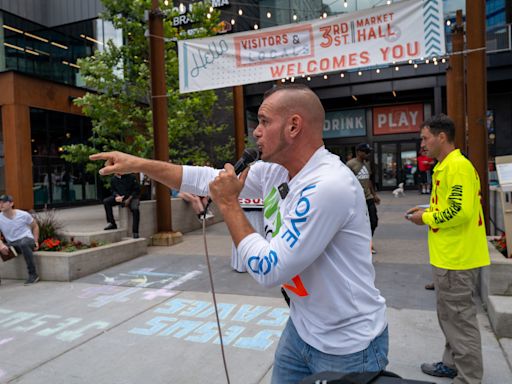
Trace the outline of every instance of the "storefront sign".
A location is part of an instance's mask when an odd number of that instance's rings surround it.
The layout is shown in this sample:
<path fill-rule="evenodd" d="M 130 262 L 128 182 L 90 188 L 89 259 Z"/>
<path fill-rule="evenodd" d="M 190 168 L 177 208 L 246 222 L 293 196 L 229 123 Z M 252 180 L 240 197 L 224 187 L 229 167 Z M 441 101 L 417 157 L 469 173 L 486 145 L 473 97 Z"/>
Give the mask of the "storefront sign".
<path fill-rule="evenodd" d="M 381 135 L 403 133 L 419 132 L 421 123 L 424 121 L 424 108 L 423 104 L 410 104 L 406 105 L 398 105 L 390 107 L 381 107 L 373 108 L 373 135 Z"/>
<path fill-rule="evenodd" d="M 178 41 L 181 93 L 268 81 L 297 76 L 318 74 L 406 61 L 412 59 L 442 55 L 445 51 L 442 0 L 409 0 L 351 13 L 333 16 L 323 19 L 270 28 L 260 31 L 250 31 L 223 36 Z"/>
<path fill-rule="evenodd" d="M 327 112 L 326 113 L 323 131 L 323 138 L 353 137 L 358 136 L 366 136 L 366 126 L 365 109 L 358 109 L 356 110 L 337 111 Z"/>
<path fill-rule="evenodd" d="M 183 26 L 194 22 L 189 15 L 192 11 L 195 3 L 190 3 L 188 7 L 181 3 L 179 7 L 172 7 L 172 11 L 179 14 L 172 18 L 173 27 Z M 212 0 L 210 5 L 214 8 L 219 8 L 230 4 L 228 0 Z"/>

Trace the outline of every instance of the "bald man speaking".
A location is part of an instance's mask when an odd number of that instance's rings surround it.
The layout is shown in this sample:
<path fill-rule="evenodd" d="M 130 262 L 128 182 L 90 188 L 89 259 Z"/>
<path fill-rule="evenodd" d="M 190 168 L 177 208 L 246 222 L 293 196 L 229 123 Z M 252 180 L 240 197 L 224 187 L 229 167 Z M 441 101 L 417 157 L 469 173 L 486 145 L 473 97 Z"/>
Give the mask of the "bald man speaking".
<path fill-rule="evenodd" d="M 199 195 L 210 195 L 222 213 L 235 245 L 252 277 L 266 287 L 283 286 L 290 299 L 290 316 L 276 350 L 272 378 L 272 384 L 297 383 L 309 375 L 324 371 L 347 372 L 376 372 L 384 369 L 388 362 L 388 336 L 385 301 L 374 284 L 375 273 L 371 260 L 371 232 L 363 189 L 353 173 L 336 156 L 325 149 L 322 138 L 325 111 L 317 95 L 302 84 L 274 87 L 266 93 L 258 112 L 259 123 L 254 133 L 262 159 L 237 176 L 232 165 L 226 164 L 223 171 L 205 167 L 180 166 L 168 163 L 143 159 L 117 152 L 91 155 L 91 160 L 105 160 L 105 167 L 100 170 L 101 174 L 141 172 L 170 187 Z M 238 198 L 259 198 L 265 199 L 264 220 L 268 229 L 264 238 L 254 230 L 241 209 Z"/>

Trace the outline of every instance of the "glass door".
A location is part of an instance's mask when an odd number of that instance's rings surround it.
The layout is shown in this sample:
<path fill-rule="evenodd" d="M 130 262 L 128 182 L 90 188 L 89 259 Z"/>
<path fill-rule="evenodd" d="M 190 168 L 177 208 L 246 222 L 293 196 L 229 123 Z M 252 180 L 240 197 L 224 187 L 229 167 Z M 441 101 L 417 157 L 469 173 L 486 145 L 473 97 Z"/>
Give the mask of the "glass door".
<path fill-rule="evenodd" d="M 401 174 L 399 178 L 399 182 L 403 182 L 405 187 L 416 187 L 416 177 L 415 177 L 417 170 L 417 146 L 415 142 L 406 142 L 404 143 L 400 143 L 400 152 Z"/>
<path fill-rule="evenodd" d="M 381 184 L 382 188 L 387 189 L 397 186 L 397 153 L 398 147 L 396 143 L 382 143 L 380 146 L 380 152 L 381 178 Z"/>
<path fill-rule="evenodd" d="M 417 187 L 417 152 L 418 146 L 416 141 L 408 141 L 410 142 L 386 143 L 378 143 L 379 149 L 375 156 L 376 172 L 377 177 L 376 182 L 380 189 L 393 189 L 397 187 L 399 183 L 404 183 L 404 188 L 412 189 Z"/>

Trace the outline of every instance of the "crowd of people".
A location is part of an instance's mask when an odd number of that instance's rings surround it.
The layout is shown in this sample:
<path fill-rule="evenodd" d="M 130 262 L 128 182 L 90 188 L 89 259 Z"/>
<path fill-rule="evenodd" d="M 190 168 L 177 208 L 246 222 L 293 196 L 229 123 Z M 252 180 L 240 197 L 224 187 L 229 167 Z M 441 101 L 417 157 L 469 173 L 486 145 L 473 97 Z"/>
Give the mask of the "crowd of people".
<path fill-rule="evenodd" d="M 345 164 L 324 147 L 322 136 L 325 111 L 317 95 L 304 85 L 292 84 L 272 88 L 266 93 L 258 112 L 258 124 L 253 133 L 261 159 L 238 175 L 229 163 L 222 169 L 184 165 L 145 159 L 118 152 L 98 153 L 89 158 L 105 162 L 99 174 L 111 176 L 112 195 L 103 200 L 109 230 L 118 228 L 111 210 L 116 204 L 128 207 L 133 215 L 133 237 L 139 237 L 139 216 L 140 184 L 133 174 L 139 172 L 179 192 L 178 196 L 189 202 L 200 220 L 210 213 L 205 211 L 209 196 L 222 214 L 232 239 L 240 268 L 265 287 L 282 287 L 290 307 L 290 315 L 276 349 L 271 382 L 275 384 L 297 383 L 311 375 L 326 371 L 343 372 L 375 372 L 384 370 L 388 364 L 388 325 L 385 300 L 375 285 L 375 271 L 372 261 L 372 237 L 378 224 L 377 207 L 380 201 L 371 180 L 371 168 L 368 162 L 372 148 L 364 142 L 356 147 L 356 156 Z M 418 159 L 422 193 L 431 193 L 430 206 L 425 209 L 413 206 L 405 216 L 412 224 L 429 226 L 428 242 L 436 295 L 439 325 L 447 341 L 440 362 L 421 364 L 421 370 L 428 375 L 453 378 L 453 384 L 481 384 L 483 373 L 481 343 L 474 298 L 480 269 L 490 263 L 480 196 L 480 180 L 472 164 L 454 145 L 454 124 L 446 115 L 437 115 L 424 122 L 421 129 L 421 153 Z M 32 252 L 38 248 L 38 225 L 28 213 L 13 208 L 13 196 L 1 195 L 0 200 L 0 229 L 6 241 L 0 243 L 0 252 L 7 252 L 12 245 L 24 255 L 29 274 L 28 285 L 39 281 Z M 252 223 L 240 203 L 240 199 L 264 199 L 262 225 Z"/>

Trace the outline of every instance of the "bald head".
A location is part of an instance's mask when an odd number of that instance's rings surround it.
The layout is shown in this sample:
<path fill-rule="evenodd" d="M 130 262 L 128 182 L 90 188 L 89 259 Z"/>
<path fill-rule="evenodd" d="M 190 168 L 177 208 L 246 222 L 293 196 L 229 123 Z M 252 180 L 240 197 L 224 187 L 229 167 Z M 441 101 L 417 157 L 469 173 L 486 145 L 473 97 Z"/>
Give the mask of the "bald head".
<path fill-rule="evenodd" d="M 288 116 L 295 114 L 299 115 L 303 118 L 306 128 L 313 134 L 322 136 L 325 116 L 325 111 L 319 98 L 311 89 L 301 84 L 289 84 L 275 87 L 267 91 L 264 95 L 264 100 L 273 95 L 279 100 L 279 105 L 283 113 Z"/>

